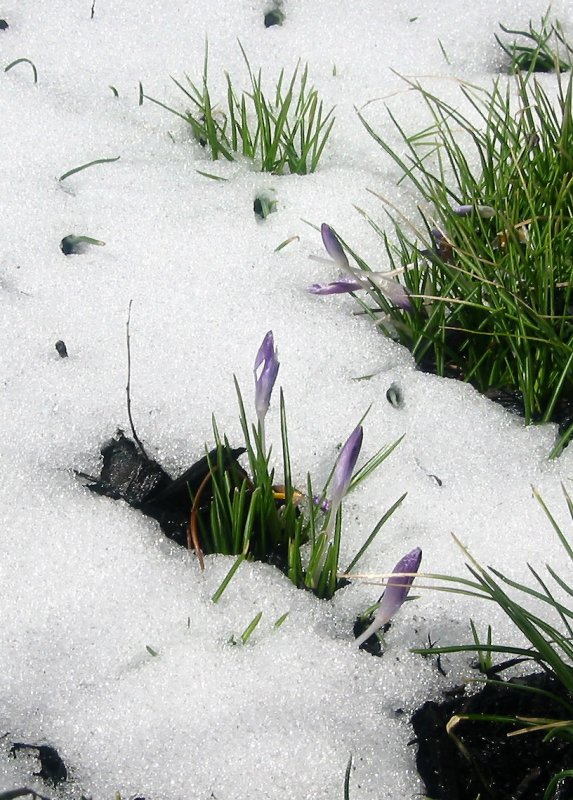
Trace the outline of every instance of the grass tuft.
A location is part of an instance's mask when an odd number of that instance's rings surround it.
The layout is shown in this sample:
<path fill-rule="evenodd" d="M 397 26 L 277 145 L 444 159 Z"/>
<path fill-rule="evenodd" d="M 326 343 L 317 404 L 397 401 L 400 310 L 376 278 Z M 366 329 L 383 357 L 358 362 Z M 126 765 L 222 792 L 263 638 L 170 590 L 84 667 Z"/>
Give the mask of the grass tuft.
<path fill-rule="evenodd" d="M 413 81 L 406 81 L 425 103 L 433 123 L 423 132 L 408 135 L 390 111 L 390 117 L 402 136 L 405 155 L 393 149 L 359 112 L 364 127 L 398 166 L 420 198 L 420 220 L 414 225 L 385 201 L 393 231 L 389 234 L 378 222 L 362 212 L 381 239 L 392 269 L 401 273 L 413 307 L 407 311 L 394 306 L 374 287 L 368 294 L 373 303 L 358 300 L 384 332 L 410 348 L 421 368 L 472 383 L 479 391 L 502 390 L 516 393 L 522 398 L 525 422 L 560 420 L 565 428 L 551 455 L 557 455 L 573 436 L 573 284 L 571 262 L 573 247 L 573 152 L 572 77 L 565 81 L 558 74 L 556 99 L 532 76 L 520 73 L 507 83 L 500 78 L 489 91 L 461 82 L 462 99 L 469 107 L 468 116 Z M 347 246 L 361 268 L 371 271 L 368 265 Z"/>
<path fill-rule="evenodd" d="M 235 462 L 226 467 L 231 461 L 228 456 L 229 443 L 221 438 L 214 423 L 217 458 L 210 466 L 209 478 L 212 485 L 212 498 L 207 505 L 202 505 L 199 493 L 194 497 L 193 514 L 197 521 L 201 548 L 204 553 L 220 553 L 238 556 L 212 598 L 217 603 L 244 560 L 258 560 L 273 564 L 283 571 L 296 587 L 308 589 L 320 598 L 330 599 L 341 585 L 339 560 L 342 531 L 342 509 L 331 509 L 326 499 L 331 476 L 320 495 L 315 494 L 309 475 L 305 494 L 297 489 L 292 482 L 285 407 L 282 392 L 280 401 L 282 442 L 283 484 L 276 485 L 274 469 L 270 465 L 270 451 L 266 451 L 259 432 L 255 426 L 249 428 L 242 399 L 237 387 L 241 417 L 249 465 L 248 473 Z M 346 573 L 355 567 L 384 525 L 405 499 L 405 493 L 387 510 L 349 564 Z M 353 489 L 387 458 L 399 442 L 379 450 L 357 473 L 348 490 Z M 204 513 L 195 515 L 195 509 L 201 508 Z"/>
<path fill-rule="evenodd" d="M 142 96 L 173 113 L 189 124 L 196 139 L 203 147 L 208 148 L 214 161 L 222 157 L 230 161 L 241 155 L 258 164 L 259 170 L 279 174 L 288 173 L 304 175 L 315 171 L 334 123 L 333 108 L 326 112 L 316 90 L 308 82 L 308 66 L 297 65 L 289 80 L 282 69 L 272 97 L 265 95 L 261 70 L 254 72 L 244 49 L 239 42 L 250 80 L 250 91 L 237 92 L 228 73 L 226 74 L 227 94 L 223 111 L 212 98 L 208 83 L 208 49 L 206 45 L 202 83 L 199 87 L 187 75 L 185 83 L 173 78 L 174 82 L 191 104 L 191 109 L 182 112 L 146 95 Z"/>
<path fill-rule="evenodd" d="M 507 663 L 518 663 L 522 660 L 531 660 L 556 679 L 561 689 L 559 693 L 543 691 L 546 696 L 554 700 L 563 708 L 564 719 L 543 719 L 522 717 L 501 717 L 481 715 L 465 715 L 465 719 L 509 723 L 518 727 L 508 736 L 541 731 L 547 737 L 557 736 L 573 742 L 573 609 L 566 603 L 573 593 L 568 581 L 560 576 L 551 566 L 547 565 L 548 579 L 541 576 L 532 566 L 528 567 L 536 583 L 529 585 L 516 581 L 493 567 L 482 567 L 456 539 L 467 559 L 466 565 L 471 575 L 471 579 L 438 575 L 426 576 L 439 579 L 439 590 L 479 597 L 494 603 L 507 615 L 528 644 L 524 647 L 515 647 L 504 643 L 492 644 L 490 628 L 485 642 L 480 641 L 474 626 L 471 622 L 473 644 L 415 649 L 421 655 L 440 655 L 445 653 L 476 652 L 483 672 L 490 676 L 498 670 L 491 666 L 493 654 L 509 654 L 520 657 Z M 535 489 L 534 494 L 547 516 L 563 547 L 566 561 L 573 562 L 573 551 L 570 542 Z M 508 690 L 542 693 L 539 689 L 517 683 L 507 684 Z M 573 501 L 563 486 L 564 494 L 570 517 L 573 523 Z M 535 609 L 528 607 L 528 600 L 536 604 Z M 553 796 L 549 789 L 545 797 Z M 556 585 L 550 588 L 550 579 Z M 559 592 L 564 599 L 557 598 Z"/>
<path fill-rule="evenodd" d="M 542 17 L 538 29 L 531 21 L 527 30 L 513 30 L 500 23 L 500 27 L 504 34 L 520 37 L 509 44 L 496 35 L 496 40 L 510 60 L 509 69 L 512 74 L 523 70 L 528 73 L 537 72 L 563 72 L 571 69 L 571 58 L 573 54 L 573 49 L 567 40 L 559 22 L 549 23 L 550 8 Z"/>

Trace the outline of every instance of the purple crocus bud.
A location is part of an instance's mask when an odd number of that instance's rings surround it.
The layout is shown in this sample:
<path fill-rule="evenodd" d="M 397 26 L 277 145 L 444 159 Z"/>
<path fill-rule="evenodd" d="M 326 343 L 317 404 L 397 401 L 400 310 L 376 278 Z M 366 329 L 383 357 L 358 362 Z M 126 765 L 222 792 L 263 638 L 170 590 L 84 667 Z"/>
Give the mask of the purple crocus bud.
<path fill-rule="evenodd" d="M 395 306 L 409 312 L 413 312 L 413 306 L 410 299 L 408 290 L 399 282 L 388 277 L 386 273 L 379 271 L 374 271 L 370 272 L 362 270 L 353 270 L 357 280 L 361 281 L 364 289 L 375 285 L 390 301 Z"/>
<path fill-rule="evenodd" d="M 257 354 L 254 367 L 255 381 L 255 409 L 260 423 L 262 423 L 269 407 L 272 391 L 275 383 L 279 368 L 279 362 L 277 356 L 277 352 L 274 346 L 274 340 L 272 331 L 268 331 L 263 340 Z"/>
<path fill-rule="evenodd" d="M 328 284 L 314 284 L 308 288 L 308 292 L 319 295 L 327 295 L 353 292 L 364 288 L 358 280 L 353 280 L 350 278 L 343 278 L 338 281 L 332 282 Z"/>
<path fill-rule="evenodd" d="M 324 246 L 330 256 L 341 268 L 346 269 L 350 266 L 347 257 L 337 236 L 333 229 L 328 224 L 324 223 L 321 226 L 321 234 Z"/>
<path fill-rule="evenodd" d="M 407 289 L 397 281 L 388 278 L 381 272 L 371 272 L 349 268 L 355 278 L 345 277 L 328 284 L 313 284 L 308 288 L 308 292 L 318 295 L 327 295 L 354 292 L 360 290 L 367 290 L 373 286 L 377 287 L 390 301 L 395 306 L 408 312 L 414 311 Z"/>
<path fill-rule="evenodd" d="M 393 618 L 404 602 L 408 594 L 414 579 L 414 574 L 400 576 L 400 573 L 417 573 L 421 562 L 422 552 L 421 548 L 415 548 L 401 559 L 394 568 L 392 575 L 388 581 L 373 622 L 354 642 L 358 647 Z"/>
<path fill-rule="evenodd" d="M 477 212 L 480 217 L 489 219 L 495 216 L 496 212 L 494 208 L 488 205 L 479 205 L 475 207 Z"/>
<path fill-rule="evenodd" d="M 464 217 L 476 212 L 481 218 L 492 218 L 496 212 L 494 208 L 488 205 L 460 205 L 452 207 L 453 214 Z"/>
<path fill-rule="evenodd" d="M 336 462 L 332 481 L 331 502 L 331 514 L 334 517 L 342 499 L 346 493 L 351 480 L 354 468 L 362 445 L 363 437 L 363 428 L 359 425 L 352 433 L 341 449 Z"/>
<path fill-rule="evenodd" d="M 397 281 L 383 278 L 379 280 L 374 281 L 378 287 L 394 306 L 410 313 L 414 312 L 414 309 L 407 290 L 404 286 Z"/>

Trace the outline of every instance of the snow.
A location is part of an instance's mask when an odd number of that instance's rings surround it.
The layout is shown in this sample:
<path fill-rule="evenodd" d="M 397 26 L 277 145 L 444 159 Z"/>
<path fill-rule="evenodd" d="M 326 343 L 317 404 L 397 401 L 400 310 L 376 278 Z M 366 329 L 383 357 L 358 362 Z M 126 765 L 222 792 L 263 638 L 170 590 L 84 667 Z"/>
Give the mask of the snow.
<path fill-rule="evenodd" d="M 560 548 L 530 489 L 534 484 L 563 525 L 567 517 L 559 483 L 572 487 L 573 451 L 548 462 L 556 427 L 527 427 L 468 386 L 416 372 L 409 353 L 382 337 L 346 296 L 319 298 L 306 293 L 307 285 L 336 278 L 336 270 L 308 257 L 325 255 L 315 226 L 328 221 L 372 263 L 387 267 L 380 243 L 353 204 L 383 221 L 382 205 L 365 190 L 371 187 L 407 211 L 416 198 L 396 185 L 396 168 L 363 129 L 354 108 L 385 96 L 409 131 L 423 128 L 424 111 L 396 73 L 412 75 L 458 101 L 454 76 L 489 85 L 503 62 L 494 38 L 499 21 L 517 28 L 539 20 L 547 5 L 539 0 L 454 2 L 286 1 L 284 26 L 265 29 L 259 0 L 184 3 L 173 0 L 97 0 L 90 20 L 91 2 L 6 0 L 0 10 L 11 26 L 0 34 L 1 66 L 28 57 L 38 68 L 37 86 L 26 62 L 0 75 L 2 126 L 0 293 L 4 345 L 0 386 L 0 526 L 2 588 L 0 638 L 0 790 L 27 785 L 53 797 L 144 797 L 151 800 L 341 797 L 345 767 L 352 752 L 351 798 L 415 797 L 423 790 L 415 769 L 408 714 L 446 687 L 474 675 L 467 657 L 444 659 L 448 679 L 409 648 L 437 640 L 442 644 L 469 641 L 469 616 L 483 633 L 491 623 L 495 641 L 517 641 L 509 623 L 490 605 L 420 589 L 394 621 L 382 660 L 355 649 L 352 621 L 380 596 L 380 587 L 355 582 L 326 603 L 296 589 L 273 566 L 244 563 L 217 605 L 210 600 L 233 561 L 225 556 L 208 557 L 204 574 L 193 555 L 169 543 L 154 522 L 122 504 L 90 493 L 74 472 L 98 473 L 100 447 L 119 426 L 127 430 L 125 324 L 131 299 L 132 411 L 145 448 L 176 476 L 212 444 L 211 414 L 233 443 L 241 441 L 233 374 L 252 408 L 254 357 L 266 330 L 273 329 L 281 363 L 279 382 L 285 391 L 295 484 L 304 487 L 308 471 L 318 486 L 329 473 L 336 451 L 368 408 L 361 461 L 405 433 L 398 450 L 345 503 L 342 564 L 349 561 L 384 511 L 406 490 L 409 495 L 360 563 L 363 572 L 387 572 L 409 549 L 422 547 L 424 571 L 463 574 L 463 557 L 450 536 L 453 531 L 478 559 L 524 579 L 528 564 L 561 566 Z M 247 77 L 237 39 L 269 82 L 302 59 L 327 108 L 336 104 L 336 122 L 317 173 L 305 177 L 261 175 L 245 162 L 211 162 L 179 119 L 148 101 L 138 105 L 139 91 L 184 110 L 183 97 L 168 76 L 201 78 L 206 36 L 212 92 L 224 92 L 224 70 L 242 87 Z M 67 765 L 71 779 L 54 790 L 35 777 L 37 759 L 7 754 L 13 741 L 54 745 Z M 79 255 L 64 256 L 58 244 L 70 232 L 106 242 Z M 276 193 L 277 212 L 261 223 L 252 213 L 254 195 L 270 188 Z M 382 101 L 363 109 L 374 128 L 393 135 Z M 267 417 L 267 439 L 280 445 L 277 396 Z M 260 610 L 264 616 L 247 645 L 230 645 Z M 120 160 L 91 167 L 59 182 L 59 175 L 91 160 L 120 156 Z M 553 3 L 552 13 L 571 31 L 571 5 L 565 0 Z M 403 392 L 405 406 L 396 410 L 385 398 L 392 382 Z M 61 359 L 53 346 L 64 339 L 70 358 Z M 277 253 L 274 248 L 291 236 L 299 238 Z M 227 179 L 209 180 L 198 169 Z"/>

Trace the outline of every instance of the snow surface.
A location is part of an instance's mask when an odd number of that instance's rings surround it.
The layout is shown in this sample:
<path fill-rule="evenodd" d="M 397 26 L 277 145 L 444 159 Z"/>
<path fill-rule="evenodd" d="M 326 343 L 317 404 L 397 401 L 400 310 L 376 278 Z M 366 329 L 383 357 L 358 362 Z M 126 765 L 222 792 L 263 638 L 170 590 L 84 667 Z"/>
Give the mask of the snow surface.
<path fill-rule="evenodd" d="M 469 640 L 469 616 L 483 633 L 491 622 L 495 641 L 517 639 L 506 620 L 491 606 L 420 589 L 418 600 L 405 605 L 387 637 L 387 652 L 378 660 L 352 646 L 352 622 L 380 593 L 379 587 L 354 583 L 327 603 L 296 589 L 274 567 L 244 564 L 217 605 L 209 601 L 233 560 L 210 556 L 202 574 L 194 556 L 168 543 L 155 523 L 123 504 L 89 493 L 73 470 L 98 473 L 100 447 L 120 427 L 127 429 L 125 322 L 132 298 L 132 401 L 138 432 L 149 450 L 174 476 L 195 461 L 212 441 L 211 413 L 234 443 L 241 438 L 232 377 L 236 373 L 248 406 L 253 398 L 252 370 L 255 353 L 266 331 L 273 329 L 281 363 L 279 381 L 285 390 L 295 481 L 303 487 L 309 470 L 317 486 L 329 472 L 337 449 L 369 406 L 362 460 L 405 433 L 394 455 L 346 501 L 342 564 L 352 556 L 386 508 L 406 490 L 409 496 L 362 561 L 362 572 L 388 572 L 404 553 L 420 545 L 424 571 L 463 574 L 463 558 L 449 534 L 455 532 L 478 558 L 518 577 L 527 577 L 526 563 L 560 565 L 562 554 L 530 489 L 535 484 L 562 523 L 567 522 L 560 485 L 573 477 L 573 450 L 549 463 L 556 427 L 528 427 L 465 385 L 416 372 L 409 353 L 381 336 L 348 297 L 317 298 L 304 291 L 310 283 L 335 279 L 336 269 L 308 258 L 325 255 L 317 232 L 302 221 L 330 223 L 372 263 L 385 267 L 384 250 L 353 204 L 384 220 L 382 204 L 365 190 L 372 188 L 407 210 L 414 202 L 406 189 L 396 187 L 397 170 L 358 121 L 354 108 L 384 97 L 409 131 L 423 127 L 424 111 L 396 73 L 418 76 L 443 94 L 457 99 L 455 76 L 488 86 L 503 63 L 494 36 L 499 22 L 523 27 L 546 11 L 546 0 L 403 1 L 285 0 L 285 25 L 264 29 L 262 1 L 96 0 L 93 20 L 90 0 L 5 0 L 0 11 L 11 27 L 0 33 L 0 66 L 28 57 L 39 69 L 37 86 L 27 63 L 0 74 L 2 129 L 0 295 L 4 344 L 0 388 L 1 623 L 0 628 L 0 790 L 27 785 L 52 796 L 108 798 L 138 795 L 153 800 L 340 799 L 348 754 L 354 754 L 351 798 L 413 798 L 423 790 L 415 769 L 409 713 L 447 686 L 475 675 L 467 657 L 443 659 L 449 677 L 409 650 L 432 639 L 444 644 Z M 223 97 L 225 69 L 244 87 L 246 74 L 237 39 L 270 82 L 302 59 L 327 106 L 336 105 L 336 122 L 318 171 L 308 177 L 259 175 L 248 162 L 210 162 L 181 121 L 149 102 L 138 105 L 138 82 L 147 94 L 184 110 L 183 97 L 168 76 L 201 78 L 205 38 L 209 39 L 211 91 Z M 55 745 L 68 767 L 71 780 L 54 791 L 33 775 L 39 764 L 31 755 L 8 756 L 11 741 Z M 69 233 L 88 235 L 107 243 L 66 258 L 58 244 Z M 273 188 L 279 210 L 261 224 L 252 213 L 255 193 Z M 394 136 L 380 100 L 364 108 L 374 127 Z M 264 617 L 246 647 L 229 645 L 260 610 Z M 119 157 L 119 161 L 92 167 L 58 183 L 62 173 L 89 160 Z M 268 414 L 268 440 L 280 442 L 277 398 Z M 553 13 L 571 31 L 571 3 L 553 2 Z M 391 383 L 399 384 L 406 404 L 397 410 L 385 400 Z M 53 347 L 62 338 L 70 356 L 62 360 Z M 275 247 L 290 236 L 300 237 L 276 254 Z M 290 616 L 277 631 L 272 623 L 288 610 Z M 227 182 L 205 179 L 197 170 L 215 173 Z"/>

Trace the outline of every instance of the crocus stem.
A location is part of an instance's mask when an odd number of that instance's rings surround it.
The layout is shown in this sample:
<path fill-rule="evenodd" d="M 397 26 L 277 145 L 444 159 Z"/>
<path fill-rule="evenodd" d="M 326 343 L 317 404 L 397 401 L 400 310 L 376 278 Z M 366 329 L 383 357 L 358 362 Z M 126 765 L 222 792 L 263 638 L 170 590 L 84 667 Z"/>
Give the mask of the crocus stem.
<path fill-rule="evenodd" d="M 359 647 L 371 637 L 375 632 L 379 630 L 381 626 L 379 624 L 376 618 L 367 629 L 355 640 L 354 644 Z"/>
<path fill-rule="evenodd" d="M 335 525 L 336 516 L 340 507 L 341 501 L 333 502 L 329 511 L 328 516 L 326 520 L 326 524 L 322 532 L 328 540 L 329 540 Z"/>
<path fill-rule="evenodd" d="M 340 507 L 340 500 L 336 505 L 331 507 L 325 526 L 321 532 L 316 538 L 314 550 L 318 555 L 318 559 L 316 565 L 312 571 L 312 588 L 317 588 L 325 562 L 328 551 L 328 547 L 332 539 L 333 531 L 335 527 Z"/>
<path fill-rule="evenodd" d="M 258 456 L 264 459 L 266 458 L 266 447 L 265 432 L 265 428 L 264 417 L 263 419 L 259 419 L 257 427 L 258 449 Z"/>
<path fill-rule="evenodd" d="M 359 647 L 372 635 L 390 621 L 405 601 L 415 576 L 419 568 L 422 556 L 422 550 L 417 547 L 402 558 L 396 565 L 389 579 L 373 622 L 354 642 Z"/>
<path fill-rule="evenodd" d="M 320 553 L 315 567 L 312 572 L 312 588 L 316 589 L 318 585 L 324 564 L 330 536 L 327 529 L 326 529 L 317 536 L 315 543 L 315 552 Z"/>

